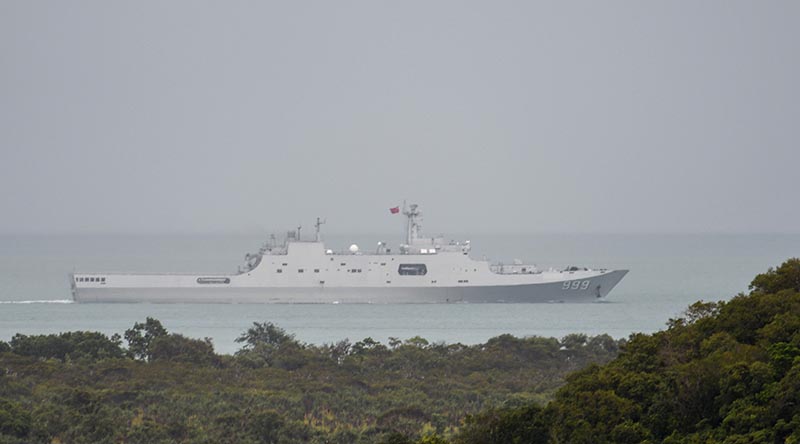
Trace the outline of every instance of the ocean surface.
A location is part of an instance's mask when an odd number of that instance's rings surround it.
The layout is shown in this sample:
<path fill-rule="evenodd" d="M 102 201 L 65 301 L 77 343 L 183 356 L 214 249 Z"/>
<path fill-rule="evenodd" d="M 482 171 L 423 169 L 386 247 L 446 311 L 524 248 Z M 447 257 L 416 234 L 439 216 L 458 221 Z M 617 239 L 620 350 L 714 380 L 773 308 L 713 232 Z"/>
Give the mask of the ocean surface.
<path fill-rule="evenodd" d="M 8 341 L 15 333 L 40 334 L 79 330 L 99 331 L 107 334 L 120 333 L 148 316 L 158 318 L 169 331 L 197 338 L 210 337 L 219 353 L 234 353 L 239 347 L 234 340 L 254 322 L 271 321 L 303 341 L 322 345 L 347 338 L 354 342 L 369 336 L 385 343 L 390 336 L 404 339 L 419 335 L 431 341 L 478 343 L 503 333 L 560 337 L 570 333 L 609 334 L 618 339 L 636 332 L 652 332 L 662 329 L 670 318 L 679 316 L 688 305 L 698 300 L 724 300 L 746 290 L 753 276 L 800 254 L 800 235 L 763 234 L 685 235 L 536 234 L 471 236 L 474 257 L 509 263 L 516 258 L 543 268 L 573 265 L 600 268 L 623 268 L 631 270 L 604 302 L 581 304 L 261 305 L 233 304 L 76 304 L 71 301 L 68 278 L 70 271 L 125 271 L 234 272 L 247 251 L 256 251 L 265 238 L 246 235 L 0 236 L 0 340 Z M 392 236 L 337 236 L 327 236 L 327 246 L 339 251 L 356 242 L 365 252 L 382 239 L 394 244 Z"/>

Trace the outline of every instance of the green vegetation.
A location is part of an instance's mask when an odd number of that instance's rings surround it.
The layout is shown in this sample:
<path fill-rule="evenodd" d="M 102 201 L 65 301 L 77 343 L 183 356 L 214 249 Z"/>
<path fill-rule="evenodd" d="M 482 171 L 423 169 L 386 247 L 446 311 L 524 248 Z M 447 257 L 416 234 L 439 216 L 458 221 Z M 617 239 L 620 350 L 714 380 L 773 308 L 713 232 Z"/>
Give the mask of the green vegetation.
<path fill-rule="evenodd" d="M 800 260 L 793 259 L 754 278 L 749 295 L 739 295 L 726 302 L 692 304 L 681 318 L 669 320 L 667 329 L 651 335 L 637 334 L 619 343 L 607 336 L 570 335 L 562 340 L 500 336 L 476 346 L 437 344 L 418 337 L 385 345 L 369 338 L 319 346 L 304 344 L 272 323 L 256 323 L 237 340 L 243 347 L 233 356 L 215 354 L 211 342 L 169 333 L 155 318 L 136 324 L 121 337 L 83 331 L 43 336 L 16 335 L 9 343 L 0 342 L 0 443 L 47 442 L 80 443 L 219 443 L 393 443 L 397 444 L 558 443 L 800 443 Z"/>
<path fill-rule="evenodd" d="M 619 343 L 607 336 L 571 335 L 561 340 L 546 338 L 517 338 L 506 334 L 476 346 L 432 343 L 418 336 L 404 341 L 392 338 L 387 346 L 369 338 L 353 343 L 346 340 L 320 346 L 305 344 L 271 323 L 255 323 L 237 340 L 243 347 L 233 356 L 215 355 L 211 342 L 169 333 L 157 319 L 148 318 L 120 335 L 109 337 L 99 333 L 79 332 L 34 336 L 16 335 L 8 344 L 0 343 L 0 443 L 56 442 L 71 443 L 303 443 L 408 442 L 411 438 L 434 444 L 454 435 L 466 415 L 505 405 L 522 405 L 549 400 L 568 373 L 594 363 L 608 362 L 617 354 Z"/>
<path fill-rule="evenodd" d="M 692 304 L 682 318 L 670 320 L 666 331 L 650 335 L 633 335 L 615 360 L 604 366 L 593 365 L 569 376 L 566 384 L 545 408 L 531 406 L 491 410 L 469 418 L 455 443 L 503 443 L 526 442 L 557 443 L 727 443 L 800 443 L 800 259 L 790 259 L 778 268 L 759 275 L 752 282 L 750 295 L 738 295 L 728 302 Z"/>

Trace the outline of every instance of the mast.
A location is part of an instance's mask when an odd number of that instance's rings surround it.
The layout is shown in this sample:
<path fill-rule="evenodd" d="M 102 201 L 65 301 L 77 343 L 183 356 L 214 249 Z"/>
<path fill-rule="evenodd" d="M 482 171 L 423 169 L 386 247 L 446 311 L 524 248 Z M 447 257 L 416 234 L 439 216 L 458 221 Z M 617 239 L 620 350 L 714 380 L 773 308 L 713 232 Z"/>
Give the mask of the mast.
<path fill-rule="evenodd" d="M 418 220 L 422 215 L 422 214 L 418 209 L 418 204 L 411 204 L 407 209 L 404 201 L 403 213 L 407 218 L 406 235 L 407 233 L 406 242 L 407 245 L 412 245 L 418 237 L 421 226 Z"/>
<path fill-rule="evenodd" d="M 322 224 L 326 223 L 326 220 L 322 220 L 318 217 L 317 217 L 315 225 L 316 233 L 316 242 L 320 242 L 321 240 L 320 232 L 320 228 Z"/>

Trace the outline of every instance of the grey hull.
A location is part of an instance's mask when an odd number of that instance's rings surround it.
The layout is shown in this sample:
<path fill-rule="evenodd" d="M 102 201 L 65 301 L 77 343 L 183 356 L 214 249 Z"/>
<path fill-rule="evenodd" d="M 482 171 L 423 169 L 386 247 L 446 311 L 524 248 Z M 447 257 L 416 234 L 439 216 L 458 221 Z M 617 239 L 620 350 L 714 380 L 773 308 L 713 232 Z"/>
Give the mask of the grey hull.
<path fill-rule="evenodd" d="M 260 248 L 258 253 L 245 255 L 245 265 L 233 273 L 209 274 L 179 273 L 81 272 L 70 275 L 73 297 L 77 302 L 218 303 L 362 303 L 387 304 L 410 303 L 511 303 L 588 302 L 603 299 L 625 275 L 627 270 L 590 269 L 572 266 L 559 270 L 554 269 L 540 270 L 535 265 L 515 264 L 492 264 L 486 259 L 479 260 L 470 258 L 471 242 L 446 241 L 443 237 L 421 237 L 418 205 L 412 204 L 402 212 L 407 218 L 406 241 L 395 254 L 381 241 L 374 253 L 362 252 L 355 243 L 345 252 L 335 252 L 324 245 L 317 231 L 316 241 L 300 240 L 299 230 L 289 233 L 281 245 L 273 238 Z M 315 226 L 318 230 L 322 222 L 318 219 Z"/>
<path fill-rule="evenodd" d="M 123 303 L 320 303 L 324 304 L 347 303 L 387 304 L 410 303 L 531 303 L 566 302 L 590 302 L 602 300 L 626 274 L 627 270 L 618 270 L 591 279 L 591 284 L 587 289 L 564 289 L 564 282 L 498 286 L 430 287 L 352 287 L 347 288 L 317 287 L 265 287 L 163 288 L 87 288 L 73 289 L 76 302 Z"/>

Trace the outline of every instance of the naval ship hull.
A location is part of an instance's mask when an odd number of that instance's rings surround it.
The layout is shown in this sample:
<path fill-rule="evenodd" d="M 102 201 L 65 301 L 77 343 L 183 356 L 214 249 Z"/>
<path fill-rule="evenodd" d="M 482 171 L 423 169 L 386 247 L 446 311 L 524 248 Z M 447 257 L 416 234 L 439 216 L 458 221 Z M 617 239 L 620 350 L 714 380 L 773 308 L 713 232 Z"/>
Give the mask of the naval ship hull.
<path fill-rule="evenodd" d="M 374 253 L 363 253 L 354 243 L 346 252 L 334 253 L 321 242 L 319 230 L 322 220 L 316 220 L 316 241 L 301 241 L 300 231 L 288 233 L 283 245 L 265 244 L 258 253 L 245 255 L 246 265 L 234 274 L 124 273 L 77 273 L 70 276 L 73 297 L 76 302 L 217 303 L 362 303 L 385 304 L 412 303 L 517 303 L 588 302 L 602 300 L 626 274 L 627 270 L 595 270 L 571 266 L 561 270 L 540 270 L 535 266 L 516 262 L 512 265 L 492 264 L 485 259 L 477 260 L 470 257 L 471 242 L 446 241 L 441 237 L 426 238 L 420 235 L 420 212 L 415 204 L 402 212 L 407 216 L 406 241 L 395 254 L 381 241 Z M 390 209 L 392 214 L 400 213 L 397 207 Z"/>
<path fill-rule="evenodd" d="M 248 287 L 145 287 L 122 288 L 118 287 L 73 288 L 73 297 L 76 302 L 89 303 L 226 303 L 259 304 L 269 303 L 320 304 L 359 303 L 363 304 L 444 303 L 530 303 L 593 302 L 603 300 L 610 291 L 626 274 L 627 270 L 614 270 L 591 277 L 544 283 L 481 286 L 401 287 L 358 287 L 340 288 L 320 286 L 316 287 L 276 287 L 270 288 Z M 571 282 L 587 282 L 591 285 L 582 285 L 575 289 Z"/>

